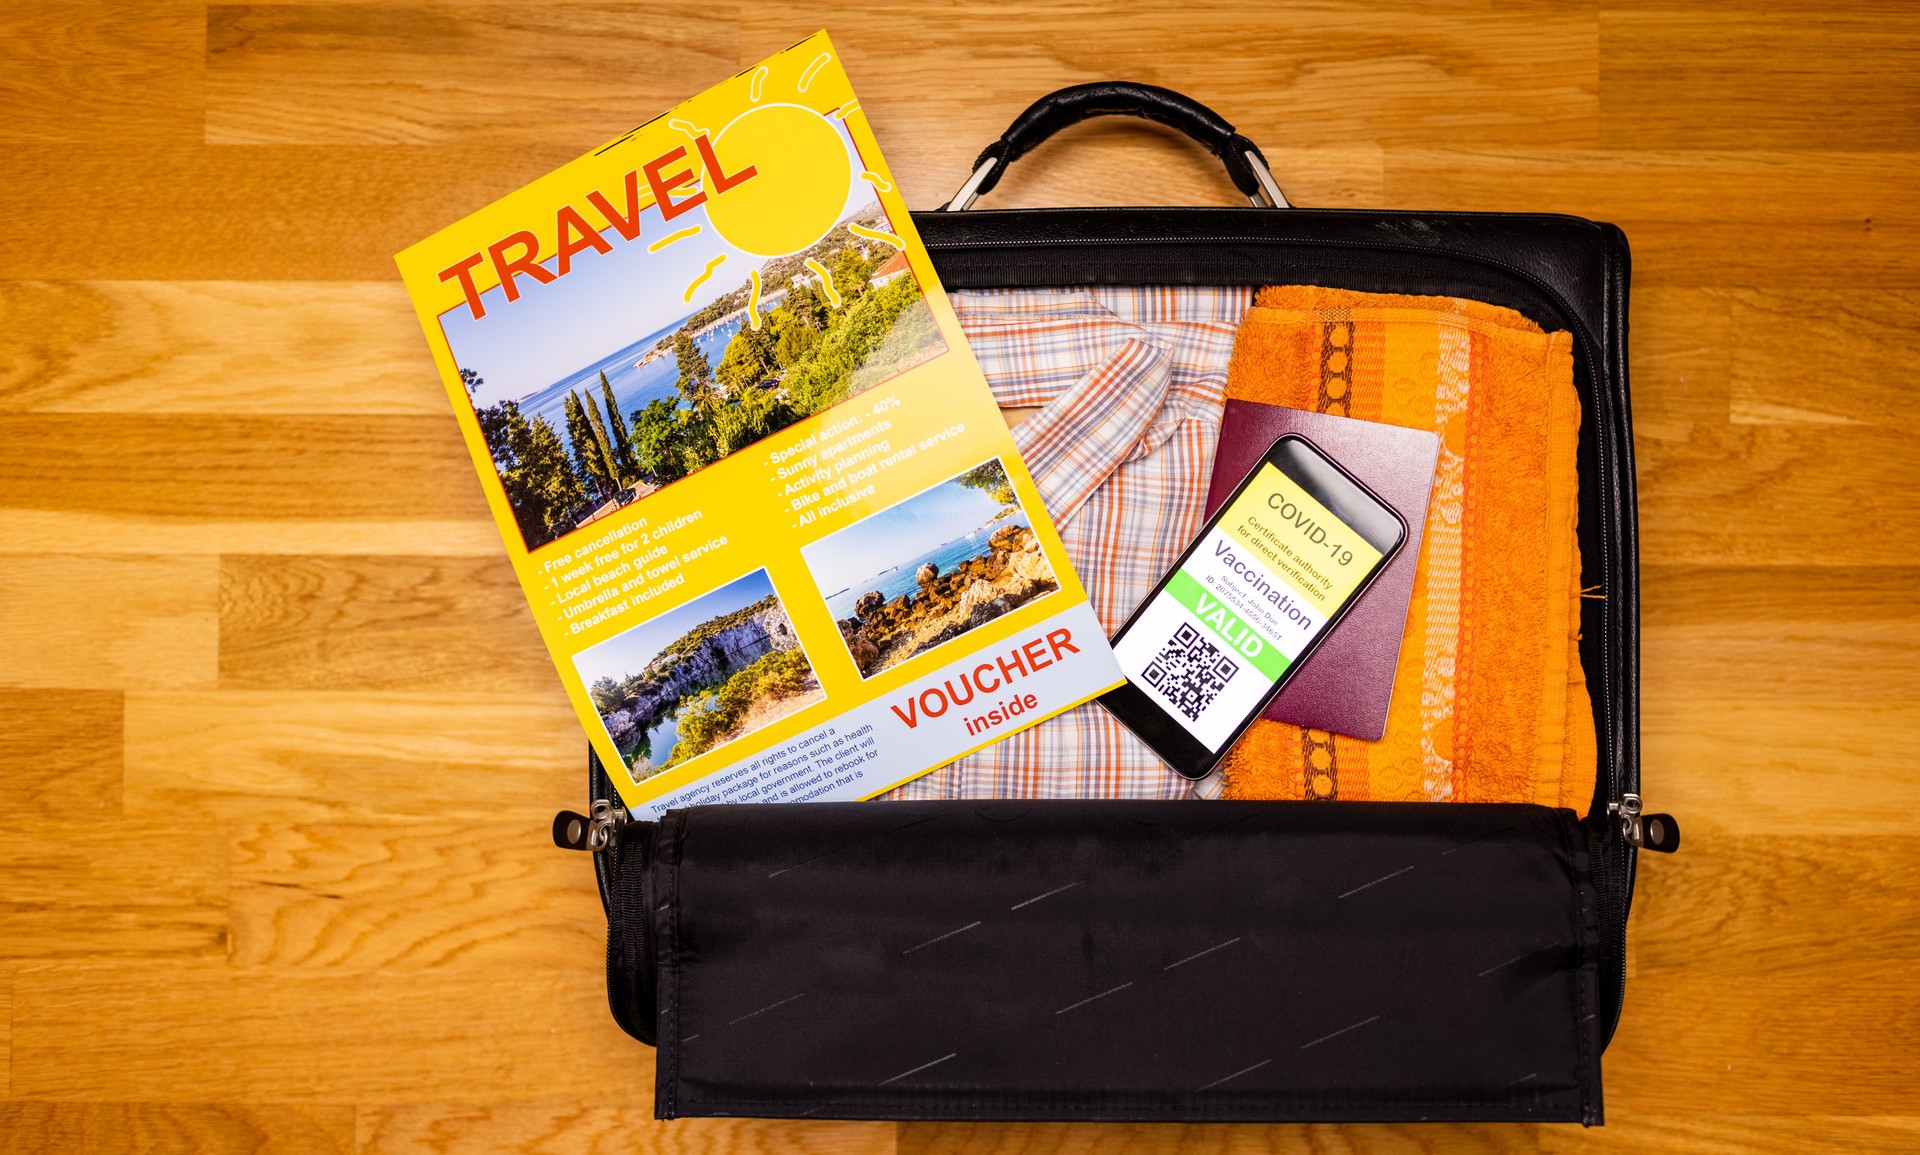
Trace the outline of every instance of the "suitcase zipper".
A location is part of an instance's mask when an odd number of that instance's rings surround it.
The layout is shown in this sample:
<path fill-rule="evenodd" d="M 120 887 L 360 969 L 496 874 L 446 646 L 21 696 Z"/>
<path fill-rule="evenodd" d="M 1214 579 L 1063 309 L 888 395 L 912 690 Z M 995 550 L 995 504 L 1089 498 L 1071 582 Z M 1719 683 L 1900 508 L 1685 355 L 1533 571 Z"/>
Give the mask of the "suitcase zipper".
<path fill-rule="evenodd" d="M 1625 793 L 1619 802 L 1609 804 L 1608 812 L 1619 819 L 1622 836 L 1633 847 L 1664 853 L 1671 853 L 1678 849 L 1680 837 L 1678 825 L 1671 815 L 1662 813 L 1642 814 L 1642 798 L 1636 793 Z"/>
<path fill-rule="evenodd" d="M 608 925 L 605 963 L 609 1009 L 618 1026 L 647 1045 L 654 1045 L 654 989 L 648 865 L 655 823 L 637 820 L 618 802 L 610 783 L 605 779 L 596 755 L 589 762 L 590 814 L 561 810 L 551 826 L 555 843 L 565 849 L 590 851 L 594 863 L 598 888 Z M 632 888 L 617 885 L 617 876 L 630 873 L 640 881 L 641 894 L 634 898 Z"/>
<path fill-rule="evenodd" d="M 553 820 L 552 833 L 556 845 L 563 849 L 596 852 L 605 850 L 614 843 L 632 820 L 627 811 L 611 801 L 602 799 L 593 801 L 588 816 L 569 810 L 560 810 Z"/>

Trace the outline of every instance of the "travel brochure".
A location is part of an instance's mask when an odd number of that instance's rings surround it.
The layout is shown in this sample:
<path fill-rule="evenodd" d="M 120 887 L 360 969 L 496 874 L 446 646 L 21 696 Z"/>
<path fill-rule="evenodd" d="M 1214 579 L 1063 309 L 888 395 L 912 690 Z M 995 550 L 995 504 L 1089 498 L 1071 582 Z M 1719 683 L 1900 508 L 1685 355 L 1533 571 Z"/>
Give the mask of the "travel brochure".
<path fill-rule="evenodd" d="M 642 818 L 694 803 L 864 799 L 1089 699 L 1123 679 L 946 300 L 827 35 L 819 33 L 402 252 L 397 259 L 514 566 L 568 694 L 625 804 Z"/>

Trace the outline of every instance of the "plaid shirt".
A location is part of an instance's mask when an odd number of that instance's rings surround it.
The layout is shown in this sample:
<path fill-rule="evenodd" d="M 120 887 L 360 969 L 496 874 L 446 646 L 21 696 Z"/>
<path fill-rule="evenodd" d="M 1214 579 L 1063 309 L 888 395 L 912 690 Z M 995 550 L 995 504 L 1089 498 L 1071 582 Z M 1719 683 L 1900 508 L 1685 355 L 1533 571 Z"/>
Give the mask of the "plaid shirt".
<path fill-rule="evenodd" d="M 1012 433 L 1103 627 L 1111 634 L 1123 624 L 1201 526 L 1224 402 L 1228 364 L 1240 318 L 1251 303 L 1252 290 L 1166 287 L 1094 287 L 1070 290 L 965 291 L 951 294 L 958 319 L 1001 407 L 1041 407 Z M 1218 794 L 1218 775 L 1196 784 L 1180 777 L 1098 705 L 1090 702 L 899 787 L 884 797 L 900 799 L 1003 797 L 1178 798 Z"/>

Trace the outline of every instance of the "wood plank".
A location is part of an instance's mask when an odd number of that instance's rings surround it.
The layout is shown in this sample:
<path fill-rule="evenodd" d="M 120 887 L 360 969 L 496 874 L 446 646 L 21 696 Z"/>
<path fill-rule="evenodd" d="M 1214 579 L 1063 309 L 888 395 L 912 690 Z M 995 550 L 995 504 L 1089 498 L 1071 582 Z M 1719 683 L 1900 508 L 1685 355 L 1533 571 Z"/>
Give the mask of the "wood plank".
<path fill-rule="evenodd" d="M 388 280 L 395 277 L 392 255 L 595 146 L 600 139 L 561 138 L 545 143 L 406 147 L 380 145 L 215 147 L 196 144 L 144 143 L 138 166 L 129 166 L 124 148 L 108 144 L 44 145 L 9 156 L 12 180 L 0 183 L 0 216 L 13 226 L 0 235 L 0 279 L 61 280 Z M 150 221 L 166 221 L 165 245 L 156 243 Z"/>
<path fill-rule="evenodd" d="M 791 44 L 795 28 L 828 26 L 865 107 L 913 104 L 916 121 L 897 137 L 918 136 L 978 152 L 1032 99 L 1062 85 L 1121 77 L 1174 86 L 1224 113 L 1248 136 L 1263 144 L 1300 136 L 1304 125 L 1319 142 L 1561 144 L 1598 138 L 1596 15 L 1533 3 L 1505 11 L 1466 11 L 1421 3 L 1396 4 L 1390 20 L 1352 0 L 1287 11 L 1221 3 L 1185 4 L 1181 18 L 1169 20 L 1163 10 L 1103 4 L 1093 0 L 1023 3 L 1014 36 L 1004 11 L 963 6 L 761 3 L 742 8 L 741 63 L 749 63 Z M 894 136 L 880 136 L 894 166 L 908 172 Z M 926 92 L 968 93 L 966 100 L 925 101 Z"/>
<path fill-rule="evenodd" d="M 1881 703 L 1920 701 L 1920 625 L 1912 613 L 1912 592 L 1920 575 L 1908 568 L 1709 568 L 1642 566 L 1642 698 L 1649 703 L 1699 699 L 1767 701 L 1799 699 Z"/>
<path fill-rule="evenodd" d="M 1866 851 L 1883 838 L 1911 834 L 1920 805 L 1920 778 L 1912 770 L 1920 761 L 1920 702 L 1856 699 L 1845 684 L 1829 687 L 1817 658 L 1799 668 L 1801 694 L 1831 693 L 1833 700 L 1702 697 L 1677 691 L 1690 675 L 1700 685 L 1698 670 L 1660 675 L 1642 706 L 1642 759 L 1650 806 L 1682 816 L 1685 835 L 1792 835 L 1800 839 L 1875 840 L 1859 848 Z"/>
<path fill-rule="evenodd" d="M 0 715 L 7 723 L 0 731 L 0 824 L 35 820 L 67 823 L 84 814 L 89 820 L 110 821 L 120 818 L 124 699 L 118 691 L 0 690 Z"/>
<path fill-rule="evenodd" d="M 82 812 L 58 823 L 0 827 L 0 960 L 33 961 L 92 958 L 225 960 L 228 952 L 226 835 L 219 827 L 145 823 L 135 826 L 114 825 Z"/>
<path fill-rule="evenodd" d="M 1559 211 L 1611 221 L 1624 228 L 1634 248 L 1634 294 L 1652 286 L 1856 289 L 1920 287 L 1920 191 L 1899 175 L 1919 160 L 1912 152 L 1740 149 L 1392 149 L 1384 155 L 1386 205 L 1411 209 L 1477 211 Z M 1896 119 L 1901 111 L 1863 91 L 1859 103 Z"/>
<path fill-rule="evenodd" d="M 354 1155 L 355 1111 L 351 1105 L 215 1104 L 120 1102 L 72 1103 L 36 1102 L 0 1102 L 0 1155 L 48 1151 L 88 1155 L 136 1151 L 190 1151 L 212 1155 Z"/>
<path fill-rule="evenodd" d="M 215 144 L 429 144 L 458 139 L 521 141 L 578 137 L 584 149 L 618 136 L 646 117 L 727 76 L 737 69 L 737 24 L 731 8 L 688 10 L 664 21 L 653 10 L 622 5 L 570 3 L 553 7 L 487 4 L 457 6 L 387 3 L 316 7 L 304 4 L 208 5 L 206 12 L 206 140 Z"/>
<path fill-rule="evenodd" d="M 97 961 L 39 966 L 18 971 L 14 993 L 11 1094 L 18 1099 L 119 1102 L 132 1086 L 153 1102 L 406 1103 L 478 1104 L 572 1097 L 588 1087 L 644 1087 L 652 1080 L 652 1054 L 619 1031 L 607 1014 L 602 960 L 588 955 L 568 968 L 500 971 L 484 968 L 351 972 Z"/>
<path fill-rule="evenodd" d="M 1637 216 L 1614 219 L 1634 244 L 1634 284 L 1683 284 L 1687 286 L 1761 286 L 1778 290 L 1848 290 L 1866 283 L 1893 291 L 1920 287 L 1920 228 L 1897 221 L 1815 221 L 1805 224 L 1750 224 L 1743 221 L 1646 221 Z"/>
<path fill-rule="evenodd" d="M 563 805 L 578 808 L 585 796 L 586 743 L 578 721 L 556 687 L 544 695 L 470 693 L 414 694 L 285 690 L 131 694 L 125 707 L 126 813 L 135 818 L 202 816 L 242 822 L 253 820 L 320 822 L 409 818 L 454 821 L 510 821 L 538 834 Z"/>
<path fill-rule="evenodd" d="M 1911 988 L 1912 955 L 1893 961 L 1882 958 L 1851 959 L 1844 951 L 1828 950 L 1819 963 L 1743 981 L 1710 964 L 1669 971 L 1630 987 L 1621 1024 L 1606 1057 L 1608 1113 L 1630 1119 L 1646 1115 L 1789 1115 L 1809 1109 L 1836 1115 L 1920 1116 L 1920 1088 L 1904 1058 L 1920 1045 L 1920 1001 Z M 1686 1045 L 1677 1045 L 1669 1028 L 1684 1023 Z M 1710 940 L 1696 940 L 1703 955 L 1714 951 Z"/>
<path fill-rule="evenodd" d="M 9 394 L 12 412 L 295 414 L 446 414 L 449 405 L 402 287 L 392 282 L 0 282 L 0 311 L 12 319 L 0 335 L 0 389 Z"/>
<path fill-rule="evenodd" d="M 542 697 L 560 694 L 559 682 L 510 566 L 503 558 L 323 558 L 232 556 L 222 558 L 219 669 L 222 689 L 321 689 L 519 691 Z"/>
<path fill-rule="evenodd" d="M 0 569 L 0 687 L 113 690 L 135 685 L 171 688 L 211 686 L 217 674 L 218 570 L 216 559 L 203 557 L 119 558 L 56 554 L 12 559 Z"/>
<path fill-rule="evenodd" d="M 1912 486 L 1912 457 L 1920 442 L 1912 431 L 1855 426 L 1805 425 L 1697 425 L 1674 437 L 1669 430 L 1637 430 L 1635 442 L 1641 524 L 1641 560 L 1644 565 L 1804 566 L 1901 566 L 1912 562 L 1910 543 L 1920 532 L 1920 487 Z"/>
<path fill-rule="evenodd" d="M 1920 226 L 1880 221 L 1814 222 L 1796 226 L 1758 225 L 1742 221 L 1710 220 L 1679 222 L 1624 217 L 1613 220 L 1628 234 L 1634 250 L 1636 285 L 1757 286 L 1778 289 L 1846 290 L 1867 283 L 1886 289 L 1920 288 Z"/>
<path fill-rule="evenodd" d="M 1722 1155 L 1767 1155 L 1784 1150 L 1800 1152 L 1846 1152 L 1858 1155 L 1888 1155 L 1911 1151 L 1920 1140 L 1920 1119 L 1909 1117 L 1867 1117 L 1814 1114 L 1755 1114 L 1738 1110 L 1722 1113 L 1673 1112 L 1626 1117 L 1614 1112 L 1604 1128 L 1583 1131 L 1572 1128 L 1539 1128 L 1540 1151 L 1553 1153 L 1583 1151 L 1644 1153 L 1648 1155 L 1693 1155 L 1702 1151 Z"/>
<path fill-rule="evenodd" d="M 238 966 L 271 968 L 279 973 L 316 968 L 403 970 L 433 968 L 456 962 L 505 971 L 562 968 L 599 955 L 605 944 L 605 925 L 588 856 L 560 853 L 537 827 L 527 822 L 475 823 L 414 820 L 396 823 L 247 823 L 235 825 L 231 847 L 232 962 Z M 569 800 L 556 793 L 553 807 Z"/>
<path fill-rule="evenodd" d="M 1609 8 L 1601 12 L 1600 94 L 1606 144 L 1632 148 L 1713 148 L 1762 146 L 1844 150 L 1920 148 L 1920 119 L 1893 113 L 1920 104 L 1920 18 L 1908 7 L 1745 10 L 1734 20 L 1722 7 L 1702 6 L 1639 12 Z"/>
<path fill-rule="evenodd" d="M 1488 1126 L 1425 1124 L 1416 1127 L 1274 1124 L 1111 1124 L 1094 1127 L 1076 1124 L 1026 1123 L 917 1122 L 900 1124 L 899 1155 L 1146 1155 L 1153 1152 L 1206 1152 L 1212 1155 L 1266 1155 L 1271 1152 L 1314 1151 L 1418 1152 L 1422 1155 L 1450 1155 L 1455 1152 L 1474 1152 L 1478 1155 L 1536 1151 L 1536 1129 L 1528 1126 Z"/>
<path fill-rule="evenodd" d="M 76 552 L 99 556 L 135 556 L 181 554 L 393 555 L 503 558 L 504 552 L 498 529 L 480 504 L 476 489 L 475 511 L 465 519 L 359 520 L 285 516 L 263 508 L 255 518 L 196 517 L 181 519 L 158 513 L 130 513 L 114 510 L 49 510 L 0 508 L 0 556 Z"/>
<path fill-rule="evenodd" d="M 1683 826 L 1685 854 L 1640 863 L 1633 909 L 1636 971 L 1628 996 L 1681 975 L 1761 988 L 1825 968 L 1831 944 L 1846 943 L 1847 964 L 1899 967 L 1920 954 L 1920 839 L 1909 833 L 1897 836 L 1820 838 L 1790 833 L 1749 836 L 1720 834 L 1711 817 L 1698 826 Z M 1905 989 L 1884 1002 L 1893 1013 L 1920 1013 L 1920 993 Z M 1869 902 L 1834 901 L 1836 896 L 1870 896 Z"/>
<path fill-rule="evenodd" d="M 1593 217 L 1694 226 L 1719 221 L 1789 227 L 1807 225 L 1911 224 L 1920 208 L 1920 190 L 1900 176 L 1920 157 L 1918 153 L 1865 149 L 1732 147 L 1697 149 L 1626 144 L 1620 147 L 1459 148 L 1409 145 L 1386 152 L 1387 195 L 1398 205 L 1416 199 L 1424 208 L 1466 211 L 1560 211 Z M 1870 90 L 1854 94 L 1863 108 L 1897 116 L 1901 109 Z M 1724 276 L 1699 283 L 1725 283 Z M 1645 270 L 1635 267 L 1635 284 Z"/>
<path fill-rule="evenodd" d="M 716 1119 L 658 1121 L 647 1118 L 643 1103 L 608 1104 L 600 1097 L 564 1103 L 464 1106 L 420 1105 L 367 1108 L 361 1112 L 358 1133 L 359 1155 L 459 1155 L 464 1152 L 578 1153 L 582 1155 L 625 1155 L 634 1151 L 726 1155 L 789 1153 L 796 1155 L 890 1155 L 895 1149 L 895 1125 L 886 1123 Z"/>
<path fill-rule="evenodd" d="M 79 5 L 53 0 L 16 0 L 0 12 L 0 106 L 8 110 L 0 120 L 0 141 L 21 145 L 60 142 L 112 143 L 123 146 L 158 140 L 197 140 L 202 134 L 204 27 L 198 5 L 124 0 Z"/>
<path fill-rule="evenodd" d="M 176 518 L 244 519 L 283 514 L 331 519 L 435 520 L 487 516 L 474 469 L 449 409 L 435 416 L 373 415 L 240 416 L 221 414 L 41 414 L 0 417 L 0 439 L 10 450 L 0 461 L 0 490 L 9 506 L 56 511 L 101 511 Z"/>
<path fill-rule="evenodd" d="M 1668 440 L 1685 438 L 1695 423 L 1726 423 L 1730 409 L 1732 346 L 1732 300 L 1724 291 L 1658 286 L 1643 288 L 1636 285 L 1630 299 L 1631 343 L 1629 357 L 1633 425 L 1638 434 Z"/>
<path fill-rule="evenodd" d="M 1002 19 L 992 11 L 883 8 L 861 5 L 744 8 L 738 38 L 733 12 L 722 9 L 670 30 L 611 6 L 571 4 L 551 9 L 480 5 L 454 10 L 416 5 L 322 8 L 299 5 L 211 6 L 208 17 L 208 140 L 220 143 L 418 143 L 451 139 L 547 139 L 576 125 L 598 141 L 626 128 L 633 108 L 659 109 L 792 42 L 798 27 L 830 26 L 865 100 L 941 84 L 926 69 L 958 65 L 969 88 L 988 80 L 1011 109 L 1043 90 L 1078 80 L 1129 74 L 1150 81 L 1160 59 L 1200 53 L 1213 62 L 1198 97 L 1227 104 L 1257 92 L 1332 135 L 1414 140 L 1565 141 L 1567 131 L 1593 138 L 1597 80 L 1594 15 L 1537 5 L 1519 12 L 1455 12 L 1404 4 L 1391 24 L 1364 21 L 1365 6 L 1342 4 L 1281 18 L 1227 5 L 1195 6 L 1194 17 L 1170 29 L 1157 14 L 1070 1 L 1027 5 L 1021 42 L 1006 43 Z M 1068 66 L 1046 49 L 1060 37 L 1072 37 L 1080 53 Z M 967 66 L 987 43 L 997 47 L 989 69 Z M 945 102 L 953 115 L 973 115 L 973 105 Z M 980 144 L 996 136 L 1005 123 L 981 127 Z M 1349 94 L 1364 87 L 1376 99 L 1355 103 Z M 646 54 L 649 68 L 632 69 L 636 54 Z M 596 83 L 579 84 L 584 62 Z"/>
<path fill-rule="evenodd" d="M 1732 293 L 1731 417 L 1735 424 L 1869 426 L 1910 434 L 1920 426 L 1920 392 L 1912 388 L 1912 376 L 1920 361 L 1920 292 L 1872 290 L 1802 293 L 1747 289 Z"/>
<path fill-rule="evenodd" d="M 1051 1124 L 906 1123 L 900 1126 L 899 1152 L 903 1155 L 1142 1155 L 1153 1152 L 1207 1152 L 1222 1155 L 1262 1155 L 1277 1151 L 1354 1152 L 1415 1155 L 1493 1155 L 1547 1152 L 1614 1151 L 1667 1155 L 1693 1155 L 1704 1150 L 1720 1155 L 1767 1155 L 1779 1151 L 1910 1152 L 1920 1121 L 1904 1118 L 1663 1114 L 1624 1119 L 1612 1117 L 1602 1129 L 1541 1125 L 1424 1124 L 1401 1126 L 1338 1124 L 1289 1125 Z"/>

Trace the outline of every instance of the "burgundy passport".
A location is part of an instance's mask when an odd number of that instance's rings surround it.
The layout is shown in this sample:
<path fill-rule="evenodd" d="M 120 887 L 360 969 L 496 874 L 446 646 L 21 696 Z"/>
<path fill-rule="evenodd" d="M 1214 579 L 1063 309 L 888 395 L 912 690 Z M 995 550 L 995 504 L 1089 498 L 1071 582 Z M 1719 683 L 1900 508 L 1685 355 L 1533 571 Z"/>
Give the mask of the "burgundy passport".
<path fill-rule="evenodd" d="M 1409 531 L 1405 544 L 1262 715 L 1266 718 L 1373 741 L 1384 735 L 1441 441 L 1433 432 L 1244 401 L 1227 400 L 1207 504 L 1209 519 L 1282 434 L 1302 434 L 1403 516 Z"/>

